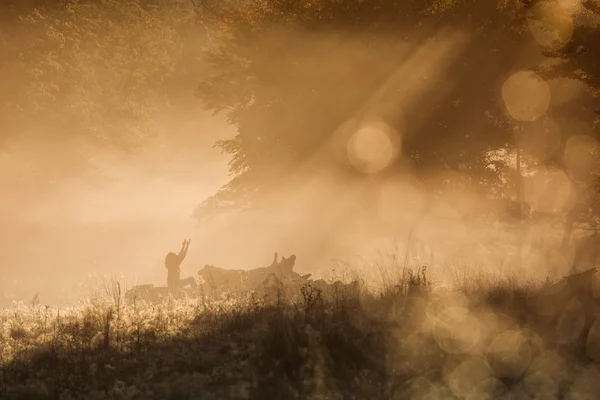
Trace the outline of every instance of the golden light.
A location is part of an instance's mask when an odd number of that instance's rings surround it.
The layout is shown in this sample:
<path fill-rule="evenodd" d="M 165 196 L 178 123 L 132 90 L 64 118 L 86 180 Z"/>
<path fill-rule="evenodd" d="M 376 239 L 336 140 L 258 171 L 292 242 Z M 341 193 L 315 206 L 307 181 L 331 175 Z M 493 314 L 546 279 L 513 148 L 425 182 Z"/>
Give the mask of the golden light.
<path fill-rule="evenodd" d="M 530 390 L 535 387 L 536 393 L 542 394 L 544 398 L 553 398 L 552 394 L 557 392 L 557 385 L 563 383 L 565 379 L 567 369 L 567 365 L 562 356 L 551 350 L 545 350 L 533 360 L 527 372 L 523 383 L 526 388 Z"/>
<path fill-rule="evenodd" d="M 587 89 L 586 84 L 579 80 L 562 77 L 554 79 L 548 81 L 552 94 L 551 104 L 554 106 L 559 105 L 566 104 L 576 100 L 580 96 L 584 95 Z"/>
<path fill-rule="evenodd" d="M 426 201 L 424 193 L 408 182 L 398 179 L 388 179 L 379 185 L 378 202 L 378 214 L 381 221 L 396 224 L 412 224 L 422 217 Z"/>
<path fill-rule="evenodd" d="M 561 134 L 560 127 L 550 117 L 543 117 L 535 121 L 530 127 L 523 132 L 520 144 L 525 153 L 537 161 L 543 161 L 547 160 L 556 154 L 561 144 Z"/>
<path fill-rule="evenodd" d="M 537 170 L 534 175 L 529 177 L 525 180 L 524 194 L 525 200 L 535 211 L 547 213 L 551 213 L 558 212 L 570 203 L 572 187 L 571 179 L 561 170 L 553 168 Z"/>
<path fill-rule="evenodd" d="M 443 194 L 442 198 L 444 202 L 455 210 L 457 214 L 461 217 L 469 213 L 474 208 L 475 198 L 469 191 L 470 183 L 470 178 L 465 174 L 454 171 L 448 171 L 440 174 L 440 178 L 443 183 L 443 187 L 441 189 Z"/>
<path fill-rule="evenodd" d="M 518 121 L 535 121 L 547 111 L 551 101 L 551 91 L 549 86 L 543 79 L 533 72 L 527 71 L 519 71 L 508 78 L 502 86 L 502 95 L 507 111 L 512 118 Z"/>
<path fill-rule="evenodd" d="M 530 9 L 527 15 L 528 24 L 531 32 L 537 42 L 543 47 L 548 50 L 555 51 L 560 49 L 566 45 L 571 39 L 573 32 L 573 18 L 571 13 L 557 1 L 548 0 L 538 2 Z"/>
<path fill-rule="evenodd" d="M 442 310 L 436 316 L 434 331 L 434 339 L 441 348 L 448 353 L 453 354 L 457 354 L 466 353 L 476 346 L 480 338 L 480 327 L 478 319 L 473 315 L 470 312 L 467 308 L 456 305 L 452 305 Z"/>
<path fill-rule="evenodd" d="M 506 330 L 497 335 L 487 349 L 487 357 L 489 362 L 495 371 L 497 376 L 504 378 L 513 378 L 521 376 L 529 366 L 532 360 L 532 352 L 528 342 L 522 333 L 517 330 Z"/>
<path fill-rule="evenodd" d="M 472 398 L 492 398 L 489 394 L 477 393 L 481 389 L 481 385 L 494 378 L 493 373 L 482 357 L 470 357 L 465 359 L 456 366 L 452 365 L 445 366 L 446 372 L 446 378 L 449 387 L 456 396 L 463 399 Z M 449 359 L 447 364 L 454 364 L 453 360 Z M 462 329 L 468 329 L 466 326 Z"/>
<path fill-rule="evenodd" d="M 331 147 L 336 159 L 341 163 L 345 165 L 351 165 L 348 159 L 347 154 L 347 144 L 349 140 L 352 136 L 355 131 L 360 128 L 361 122 L 357 119 L 353 119 L 347 121 L 337 128 L 333 134 L 330 141 Z"/>
<path fill-rule="evenodd" d="M 439 398 L 439 388 L 437 384 L 432 382 L 428 379 L 424 377 L 418 376 L 411 381 L 409 390 L 410 394 L 410 398 L 429 398 Z"/>
<path fill-rule="evenodd" d="M 577 179 L 583 179 L 599 167 L 600 145 L 596 139 L 590 136 L 584 135 L 578 135 L 570 137 L 565 146 L 564 162 L 567 170 L 570 175 Z"/>
<path fill-rule="evenodd" d="M 582 5 L 582 0 L 559 0 L 560 5 L 566 10 L 568 11 L 575 12 L 580 9 L 581 9 Z"/>
<path fill-rule="evenodd" d="M 370 122 L 359 127 L 349 138 L 346 145 L 346 153 L 348 161 L 358 170 L 370 174 L 380 172 L 390 165 L 396 158 L 399 153 L 399 141 L 397 136 L 393 129 L 384 123 L 374 122 Z"/>

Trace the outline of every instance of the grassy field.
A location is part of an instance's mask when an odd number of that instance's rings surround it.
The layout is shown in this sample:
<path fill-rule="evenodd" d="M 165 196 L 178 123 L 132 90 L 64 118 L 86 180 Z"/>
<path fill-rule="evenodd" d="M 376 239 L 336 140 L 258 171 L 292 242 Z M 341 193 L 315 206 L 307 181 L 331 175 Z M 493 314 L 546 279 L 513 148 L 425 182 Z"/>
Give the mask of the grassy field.
<path fill-rule="evenodd" d="M 593 399 L 600 389 L 600 325 L 595 322 L 598 298 L 584 287 L 589 278 L 582 279 L 575 288 L 556 286 L 537 295 L 542 285 L 524 284 L 510 279 L 451 290 L 432 287 L 424 271 L 416 271 L 376 292 L 362 284 L 322 293 L 306 284 L 298 293 L 279 293 L 271 298 L 259 299 L 250 294 L 237 294 L 220 300 L 194 299 L 170 300 L 160 304 L 125 303 L 118 283 L 112 283 L 71 309 L 57 309 L 34 304 L 20 304 L 0 312 L 0 363 L 0 399 L 432 399 Z"/>

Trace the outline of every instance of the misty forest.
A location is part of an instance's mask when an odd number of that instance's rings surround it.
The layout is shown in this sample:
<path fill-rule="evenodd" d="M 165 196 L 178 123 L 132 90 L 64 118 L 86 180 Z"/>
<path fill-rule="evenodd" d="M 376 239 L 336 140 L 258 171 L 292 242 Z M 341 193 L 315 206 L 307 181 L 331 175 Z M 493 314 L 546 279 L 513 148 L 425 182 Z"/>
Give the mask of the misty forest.
<path fill-rule="evenodd" d="M 0 5 L 0 399 L 566 399 L 600 399 L 600 152 L 600 0 L 1 0 Z"/>

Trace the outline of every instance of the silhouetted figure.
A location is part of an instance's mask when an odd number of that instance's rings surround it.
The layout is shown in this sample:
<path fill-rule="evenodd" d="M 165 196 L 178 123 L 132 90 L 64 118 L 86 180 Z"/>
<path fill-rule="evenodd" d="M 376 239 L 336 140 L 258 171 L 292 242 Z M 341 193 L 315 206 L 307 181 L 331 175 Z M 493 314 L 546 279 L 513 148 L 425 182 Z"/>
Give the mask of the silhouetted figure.
<path fill-rule="evenodd" d="M 187 253 L 191 239 L 187 240 L 183 239 L 181 251 L 177 254 L 172 252 L 168 253 L 165 259 L 165 265 L 168 271 L 167 286 L 171 289 L 176 289 L 183 288 L 188 285 L 194 289 L 197 288 L 197 283 L 193 277 L 189 277 L 185 279 L 180 279 L 180 266 L 187 254 Z"/>

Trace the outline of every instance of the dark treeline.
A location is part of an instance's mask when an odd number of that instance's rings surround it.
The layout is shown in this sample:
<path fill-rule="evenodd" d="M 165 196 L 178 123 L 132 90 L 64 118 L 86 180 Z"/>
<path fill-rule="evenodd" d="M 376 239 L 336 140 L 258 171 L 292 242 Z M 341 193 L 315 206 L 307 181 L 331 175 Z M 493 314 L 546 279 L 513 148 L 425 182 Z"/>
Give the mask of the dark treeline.
<path fill-rule="evenodd" d="M 461 189 L 497 198 L 517 198 L 514 157 L 518 141 L 524 170 L 549 167 L 562 169 L 578 189 L 577 220 L 597 222 L 598 211 L 594 209 L 597 177 L 598 94 L 600 90 L 598 25 L 600 20 L 597 1 L 445 1 L 273 0 L 234 2 L 206 0 L 40 1 L 4 1 L 0 10 L 0 78 L 1 82 L 0 133 L 4 143 L 16 137 L 40 135 L 40 123 L 59 140 L 93 139 L 103 143 L 134 148 L 152 133 L 153 115 L 181 96 L 179 88 L 199 86 L 197 93 L 207 111 L 224 112 L 239 132 L 234 138 L 216 143 L 231 158 L 232 181 L 200 206 L 197 215 L 253 205 L 310 160 L 317 167 L 334 158 L 330 144 L 333 134 L 354 128 L 365 119 L 377 119 L 400 135 L 402 153 L 381 175 L 409 172 L 419 185 L 437 190 L 448 172 L 462 176 Z M 516 119 L 507 111 L 505 83 L 515 72 L 523 70 L 535 72 L 549 83 L 552 99 L 539 116 Z M 516 82 L 514 101 L 535 107 L 547 100 L 528 94 L 529 82 Z M 576 146 L 577 159 L 590 159 L 582 166 L 569 165 L 570 138 L 590 137 L 586 152 Z M 351 177 L 362 176 L 353 168 L 341 169 Z M 560 212 L 575 209 L 571 200 Z M 208 64 L 211 73 L 197 73 Z"/>
<path fill-rule="evenodd" d="M 205 1 L 202 9 L 222 34 L 208 57 L 217 74 L 201 84 L 198 94 L 209 111 L 225 112 L 238 129 L 237 137 L 217 143 L 225 153 L 232 155 L 231 171 L 234 177 L 226 187 L 199 207 L 199 216 L 216 209 L 255 205 L 261 193 L 268 193 L 327 146 L 332 134 L 353 121 L 374 117 L 402 135 L 402 154 L 384 174 L 408 172 L 426 187 L 439 189 L 447 173 L 458 173 L 467 180 L 459 188 L 497 198 L 519 198 L 515 168 L 509 157 L 493 157 L 499 153 L 514 157 L 518 142 L 523 172 L 564 170 L 576 192 L 559 210 L 582 222 L 597 222 L 598 209 L 594 208 L 597 180 L 598 95 L 600 84 L 598 73 L 598 29 L 600 19 L 597 3 L 494 1 L 317 1 L 268 0 L 233 3 Z M 513 76 L 512 89 L 504 83 L 518 71 L 532 71 L 548 83 L 551 98 L 544 98 L 544 87 Z M 537 107 L 543 107 L 535 116 L 526 114 Z M 537 211 L 556 211 L 552 208 L 537 207 Z M 515 114 L 521 106 L 522 117 Z"/>

